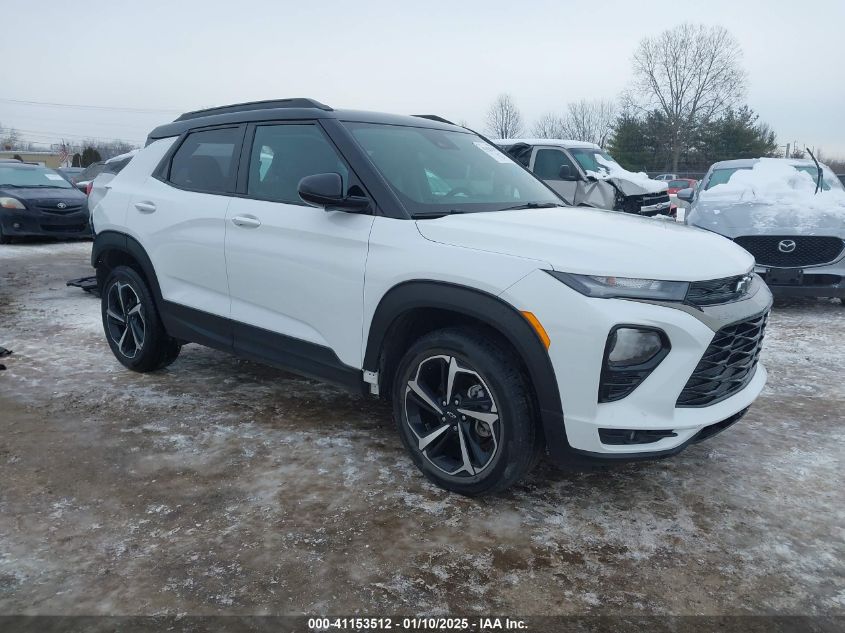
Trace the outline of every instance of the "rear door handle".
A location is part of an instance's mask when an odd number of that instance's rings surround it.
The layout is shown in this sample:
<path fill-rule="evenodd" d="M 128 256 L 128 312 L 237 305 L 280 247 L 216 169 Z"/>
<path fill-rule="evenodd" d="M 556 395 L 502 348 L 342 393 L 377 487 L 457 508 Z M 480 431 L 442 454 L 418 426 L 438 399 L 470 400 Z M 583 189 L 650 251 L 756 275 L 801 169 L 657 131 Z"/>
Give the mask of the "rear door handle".
<path fill-rule="evenodd" d="M 243 216 L 236 216 L 231 219 L 232 223 L 239 227 L 246 228 L 256 228 L 261 226 L 261 221 L 257 217 L 249 215 Z"/>
<path fill-rule="evenodd" d="M 134 205 L 137 210 L 143 213 L 152 213 L 156 211 L 156 206 L 153 202 L 138 202 Z"/>

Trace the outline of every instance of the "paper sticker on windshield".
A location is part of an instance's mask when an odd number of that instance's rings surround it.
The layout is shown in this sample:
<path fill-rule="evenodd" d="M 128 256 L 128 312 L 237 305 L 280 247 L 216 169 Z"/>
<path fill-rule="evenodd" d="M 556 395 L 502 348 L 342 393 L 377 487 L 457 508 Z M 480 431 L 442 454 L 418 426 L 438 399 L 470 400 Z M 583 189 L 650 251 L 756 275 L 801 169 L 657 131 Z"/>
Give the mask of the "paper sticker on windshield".
<path fill-rule="evenodd" d="M 477 141 L 472 143 L 486 153 L 499 163 L 508 164 L 513 164 L 513 161 L 506 155 L 491 145 L 481 141 Z"/>
<path fill-rule="evenodd" d="M 53 180 L 61 181 L 65 179 L 61 176 L 56 174 L 51 174 L 47 173 L 49 174 L 44 174 L 48 179 Z"/>

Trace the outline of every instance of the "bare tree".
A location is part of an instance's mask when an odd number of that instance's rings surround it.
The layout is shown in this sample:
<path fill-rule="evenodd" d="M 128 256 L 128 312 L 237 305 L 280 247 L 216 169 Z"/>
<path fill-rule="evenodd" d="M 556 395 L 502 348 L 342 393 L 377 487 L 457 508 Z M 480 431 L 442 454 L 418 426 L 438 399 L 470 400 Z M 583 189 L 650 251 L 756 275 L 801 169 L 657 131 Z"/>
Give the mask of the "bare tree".
<path fill-rule="evenodd" d="M 565 138 L 564 127 L 564 122 L 561 117 L 553 113 L 546 113 L 536 121 L 532 128 L 532 136 L 536 138 L 553 139 Z"/>
<path fill-rule="evenodd" d="M 740 64 L 742 53 L 737 40 L 723 27 L 687 24 L 682 24 L 655 37 L 642 39 L 633 57 L 634 90 L 628 92 L 628 100 L 642 109 L 658 109 L 667 119 L 673 171 L 677 170 L 679 158 L 684 147 L 697 126 L 707 123 L 738 102 L 745 93 L 746 75 Z"/>
<path fill-rule="evenodd" d="M 602 100 L 583 100 L 568 104 L 566 116 L 563 120 L 563 131 L 565 138 L 594 143 L 604 148 L 610 138 L 617 113 L 615 105 L 612 101 Z"/>
<path fill-rule="evenodd" d="M 520 112 L 511 96 L 507 94 L 500 94 L 488 110 L 486 118 L 486 126 L 488 134 L 495 138 L 513 138 L 518 136 L 522 133 L 523 127 L 523 122 Z"/>
<path fill-rule="evenodd" d="M 18 131 L 14 128 L 4 128 L 0 125 L 0 150 L 21 150 L 26 148 L 21 147 L 22 143 L 22 140 Z"/>

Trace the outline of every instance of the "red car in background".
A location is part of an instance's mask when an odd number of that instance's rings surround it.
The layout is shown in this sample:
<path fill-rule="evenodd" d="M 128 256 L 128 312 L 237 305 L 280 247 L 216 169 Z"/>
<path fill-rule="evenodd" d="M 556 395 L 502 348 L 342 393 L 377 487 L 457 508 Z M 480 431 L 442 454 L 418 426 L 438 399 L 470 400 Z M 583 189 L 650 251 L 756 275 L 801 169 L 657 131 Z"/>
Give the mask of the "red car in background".
<path fill-rule="evenodd" d="M 677 194 L 678 191 L 685 188 L 694 188 L 697 183 L 697 179 L 683 178 L 677 178 L 679 179 L 672 180 L 667 183 L 667 194 L 672 195 Z"/>
<path fill-rule="evenodd" d="M 697 183 L 697 179 L 685 178 L 678 178 L 667 182 L 667 192 L 672 203 L 670 207 L 669 215 L 672 217 L 677 217 L 677 199 L 676 195 L 679 190 L 687 188 L 694 188 Z"/>

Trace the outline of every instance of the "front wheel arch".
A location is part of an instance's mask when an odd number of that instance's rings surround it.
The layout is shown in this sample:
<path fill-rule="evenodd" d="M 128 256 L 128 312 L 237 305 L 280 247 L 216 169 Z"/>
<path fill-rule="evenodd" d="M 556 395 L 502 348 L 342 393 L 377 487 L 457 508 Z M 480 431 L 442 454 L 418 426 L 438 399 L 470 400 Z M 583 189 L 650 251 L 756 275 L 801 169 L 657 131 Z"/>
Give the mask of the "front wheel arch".
<path fill-rule="evenodd" d="M 453 324 L 469 323 L 487 328 L 506 341 L 523 364 L 535 398 L 548 450 L 552 458 L 558 461 L 566 460 L 569 447 L 565 432 L 563 410 L 554 370 L 547 350 L 532 327 L 516 308 L 496 296 L 477 289 L 441 281 L 421 280 L 404 282 L 394 287 L 383 296 L 371 320 L 364 359 L 364 369 L 380 373 L 380 393 L 389 393 L 396 365 L 395 357 L 402 354 L 414 340 L 413 334 L 421 333 L 408 325 L 421 322 L 428 324 L 422 329 L 423 334 L 442 323 L 432 322 L 431 314 L 454 319 Z"/>

